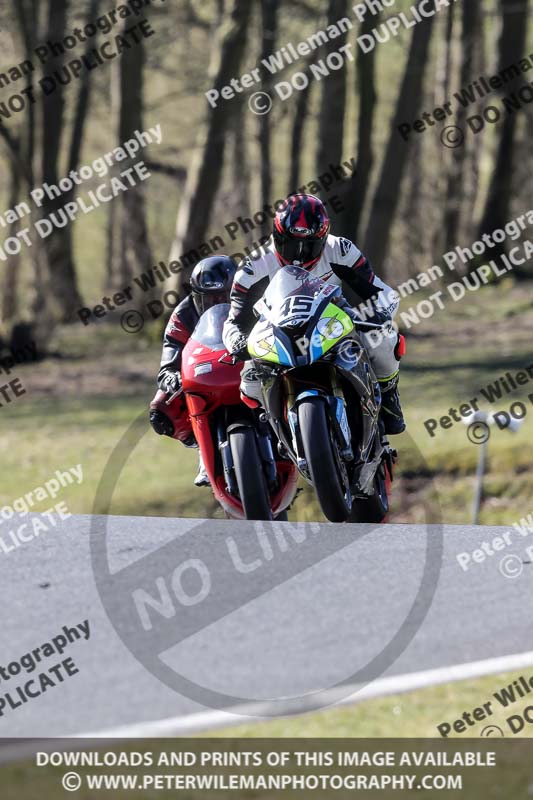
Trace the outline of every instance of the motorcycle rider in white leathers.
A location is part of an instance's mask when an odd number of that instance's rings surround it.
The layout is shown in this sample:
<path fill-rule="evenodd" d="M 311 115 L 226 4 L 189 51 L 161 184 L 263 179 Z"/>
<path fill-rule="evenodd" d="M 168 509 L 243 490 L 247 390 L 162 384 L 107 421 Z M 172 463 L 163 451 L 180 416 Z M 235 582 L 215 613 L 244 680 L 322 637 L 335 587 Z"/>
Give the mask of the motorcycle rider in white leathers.
<path fill-rule="evenodd" d="M 267 243 L 239 265 L 231 292 L 231 308 L 224 330 L 224 343 L 228 351 L 243 360 L 249 359 L 245 342 L 256 321 L 253 308 L 278 270 L 284 266 L 294 264 L 304 268 L 313 276 L 337 285 L 346 284 L 367 312 L 362 314 L 356 306 L 355 315 L 368 322 L 384 325 L 379 337 L 371 333 L 362 334 L 372 366 L 381 387 L 382 399 L 382 417 L 387 435 L 398 434 L 406 430 L 398 392 L 399 367 L 403 348 L 403 341 L 391 324 L 399 306 L 399 296 L 373 272 L 369 262 L 353 242 L 330 234 L 330 223 L 324 204 L 315 196 L 297 194 L 289 197 L 279 210 L 274 221 L 273 236 Z M 262 397 L 260 385 L 251 361 L 244 366 L 242 374 L 242 393 L 261 401 Z"/>

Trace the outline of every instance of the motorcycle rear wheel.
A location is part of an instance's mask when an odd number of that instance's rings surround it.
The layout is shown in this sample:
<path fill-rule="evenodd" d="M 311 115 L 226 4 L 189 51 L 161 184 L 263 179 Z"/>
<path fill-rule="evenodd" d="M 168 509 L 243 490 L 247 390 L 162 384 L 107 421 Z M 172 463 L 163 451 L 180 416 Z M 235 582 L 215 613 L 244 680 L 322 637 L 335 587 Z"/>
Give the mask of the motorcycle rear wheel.
<path fill-rule="evenodd" d="M 229 433 L 229 441 L 233 459 L 236 479 L 246 520 L 272 520 L 272 513 L 269 495 L 256 438 L 254 431 L 248 427 L 241 427 Z"/>
<path fill-rule="evenodd" d="M 308 468 L 322 511 L 330 522 L 345 522 L 350 514 L 352 502 L 348 476 L 334 440 L 328 422 L 326 404 L 320 397 L 310 397 L 301 401 L 298 407 L 298 417 L 301 437 Z"/>

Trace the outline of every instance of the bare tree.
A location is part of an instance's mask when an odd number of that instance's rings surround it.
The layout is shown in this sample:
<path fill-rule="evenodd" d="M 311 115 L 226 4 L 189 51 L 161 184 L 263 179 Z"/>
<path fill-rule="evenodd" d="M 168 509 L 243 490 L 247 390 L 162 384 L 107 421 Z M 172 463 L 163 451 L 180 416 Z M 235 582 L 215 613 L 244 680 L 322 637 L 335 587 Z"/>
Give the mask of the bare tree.
<path fill-rule="evenodd" d="M 398 204 L 401 184 L 407 163 L 409 150 L 408 143 L 400 141 L 397 129 L 405 119 L 415 119 L 420 109 L 423 82 L 433 28 L 434 16 L 415 26 L 390 132 L 377 188 L 373 200 L 371 212 L 365 238 L 365 248 L 376 267 L 383 273 L 390 240 L 391 230 Z"/>
<path fill-rule="evenodd" d="M 192 161 L 177 218 L 175 237 L 171 249 L 170 260 L 179 260 L 183 255 L 188 261 L 185 268 L 178 276 L 177 289 L 183 295 L 194 263 L 196 251 L 205 239 L 223 170 L 226 133 L 235 112 L 231 102 L 221 101 L 215 109 L 209 104 L 205 124 L 198 137 L 198 146 Z M 234 77 L 239 74 L 247 39 L 246 35 L 252 6 L 247 0 L 233 0 L 230 16 L 220 28 L 213 51 L 210 75 L 214 80 L 214 88 L 220 91 Z"/>
<path fill-rule="evenodd" d="M 87 117 L 90 105 L 92 83 L 89 70 L 84 70 L 80 77 L 80 86 L 77 98 L 71 137 L 69 153 L 68 166 L 69 170 L 76 170 L 79 166 L 85 130 Z M 98 17 L 102 0 L 90 0 L 87 15 L 87 23 L 91 22 Z M 86 44 L 85 51 L 85 55 L 88 60 L 90 53 L 94 46 L 93 41 L 88 37 Z"/>
<path fill-rule="evenodd" d="M 137 184 L 115 198 L 111 204 L 108 221 L 108 284 L 110 289 L 121 289 L 130 282 L 133 275 L 148 268 L 152 261 L 152 254 L 149 241 L 145 207 L 144 188 L 141 184 Z M 115 127 L 117 140 L 119 144 L 130 139 L 137 130 L 143 131 L 145 49 L 142 38 L 137 46 L 125 51 L 113 74 L 112 103 L 115 114 Z M 142 159 L 143 148 L 134 157 L 121 162 L 117 172 L 126 170 Z M 124 27 L 129 27 L 127 17 L 124 22 Z"/>
<path fill-rule="evenodd" d="M 346 65 L 339 69 L 334 70 L 323 83 L 319 122 L 318 145 L 316 160 L 316 172 L 318 176 L 326 171 L 331 163 L 338 164 L 342 161 L 344 136 L 344 122 L 346 107 L 347 70 Z M 348 9 L 348 0 L 329 0 L 327 25 L 333 25 L 346 16 Z M 346 44 L 346 32 L 340 36 L 330 40 L 324 49 L 326 57 Z"/>
<path fill-rule="evenodd" d="M 337 221 L 339 234 L 355 240 L 359 232 L 374 159 L 372 140 L 373 136 L 373 125 L 377 98 L 375 84 L 375 49 L 366 54 L 359 47 L 356 68 L 356 90 L 359 100 L 357 158 L 355 174 L 345 181 L 342 193 L 342 200 L 344 208 Z M 373 27 L 379 24 L 379 13 L 373 17 L 367 14 L 361 25 L 361 35 L 370 33 Z"/>
<path fill-rule="evenodd" d="M 263 114 L 258 116 L 258 135 L 260 155 L 260 207 L 267 205 L 272 201 L 272 175 L 271 152 L 271 121 L 270 114 Z M 267 59 L 274 50 L 277 36 L 277 24 L 279 13 L 280 0 L 261 0 L 262 32 L 261 60 Z M 262 82 L 262 89 L 269 94 L 273 83 L 271 74 L 267 70 Z M 261 235 L 267 235 L 270 226 L 268 218 L 262 226 Z"/>
<path fill-rule="evenodd" d="M 24 110 L 21 123 L 16 131 L 0 122 L 0 136 L 6 152 L 10 177 L 10 208 L 33 189 L 35 184 L 36 138 L 36 106 L 30 102 Z M 29 326 L 25 327 L 31 338 L 38 339 L 43 348 L 46 344 L 52 322 L 51 309 L 45 302 L 48 295 L 45 282 L 48 274 L 45 262 L 43 245 L 40 238 L 36 238 L 29 252 L 34 271 L 33 280 L 34 291 L 26 298 L 26 319 L 32 318 L 32 323 L 39 326 L 39 332 L 33 337 Z M 9 258 L 3 287 L 5 294 L 2 306 L 2 325 L 8 340 L 21 327 L 15 323 L 19 311 L 18 302 L 18 274 L 21 261 L 20 254 Z M 38 33 L 37 0 L 22 0 L 14 4 L 13 17 L 17 24 L 25 61 L 31 62 Z M 28 72 L 25 82 L 25 90 L 31 90 L 33 81 L 32 73 Z M 14 235 L 19 228 L 18 222 L 14 222 L 11 226 L 10 235 Z"/>
<path fill-rule="evenodd" d="M 9 165 L 9 208 L 14 208 L 20 199 L 21 189 L 23 185 L 29 189 L 33 186 L 33 167 L 35 128 L 35 113 L 34 106 L 31 102 L 26 109 L 26 124 L 22 125 L 18 134 L 11 134 L 0 123 L 0 134 L 7 149 Z M 20 253 L 8 257 L 5 273 L 2 283 L 2 301 L 0 319 L 5 329 L 18 314 L 18 278 L 21 260 Z M 36 7 L 34 2 L 27 3 L 21 2 L 15 5 L 15 13 L 23 48 L 25 60 L 30 60 L 34 46 L 36 26 Z M 20 221 L 16 220 L 10 224 L 8 236 L 16 236 L 20 228 Z M 32 80 L 31 73 L 26 76 L 26 90 L 31 87 Z"/>
<path fill-rule="evenodd" d="M 456 8 L 453 4 L 448 6 L 447 12 L 441 15 L 436 24 L 438 33 L 436 45 L 436 55 L 434 59 L 435 69 L 435 76 L 428 99 L 431 107 L 436 108 L 450 98 L 450 91 L 456 72 L 457 61 L 454 34 L 457 27 L 456 20 Z M 431 189 L 435 197 L 446 197 L 448 180 L 452 155 L 451 149 L 444 147 L 438 138 L 435 150 L 434 167 L 431 171 L 428 182 L 431 182 Z M 441 253 L 445 244 L 446 232 L 442 222 L 442 213 L 440 209 L 436 215 L 425 214 L 425 229 L 431 229 L 432 239 L 430 243 L 430 250 Z M 413 165 L 415 156 L 412 143 L 409 155 L 409 166 Z M 424 91 L 425 97 L 428 91 Z"/>
<path fill-rule="evenodd" d="M 2 293 L 0 319 L 4 325 L 12 320 L 16 317 L 18 309 L 18 280 L 20 265 L 20 253 L 8 255 L 5 271 L 2 281 Z M 20 187 L 21 181 L 19 171 L 11 161 L 9 180 L 10 180 L 9 199 L 9 208 L 14 208 L 19 199 Z M 10 223 L 8 230 L 8 237 L 16 237 L 20 227 L 20 221 L 17 219 Z"/>
<path fill-rule="evenodd" d="M 238 113 L 233 121 L 232 127 L 233 139 L 233 150 L 231 162 L 233 176 L 231 183 L 231 187 L 235 194 L 231 217 L 241 214 L 246 215 L 250 212 L 250 187 L 252 182 L 247 143 L 245 133 L 245 115 L 248 108 L 244 100 L 238 99 Z"/>
<path fill-rule="evenodd" d="M 451 149 L 451 162 L 447 186 L 447 197 L 444 223 L 445 239 L 445 251 L 449 250 L 457 244 L 463 205 L 465 174 L 468 152 L 466 146 Z M 464 3 L 462 8 L 460 87 L 467 87 L 477 75 L 480 65 L 478 55 L 482 48 L 481 30 L 482 26 L 481 7 L 475 3 Z M 455 123 L 461 130 L 465 130 L 468 113 L 467 107 L 460 104 L 455 117 Z"/>
<path fill-rule="evenodd" d="M 299 92 L 295 102 L 291 136 L 290 156 L 288 192 L 294 192 L 300 184 L 301 176 L 303 144 L 305 127 L 308 116 L 309 103 L 312 87 L 315 82 L 310 82 L 303 90 Z M 311 59 L 307 59 L 307 66 L 311 63 Z M 302 71 L 306 72 L 305 67 Z"/>
<path fill-rule="evenodd" d="M 69 319 L 71 315 L 82 303 L 78 289 L 73 257 L 72 230 L 70 224 L 60 228 L 54 226 L 51 232 L 43 241 L 49 275 L 49 283 L 47 297 L 63 320 Z M 44 78 L 55 82 L 55 89 L 42 97 L 41 130 L 42 145 L 40 170 L 43 181 L 48 184 L 56 185 L 61 177 L 59 170 L 59 162 L 64 133 L 65 94 L 63 84 L 54 80 L 53 73 L 64 65 L 65 55 L 61 54 L 46 62 L 43 69 Z M 46 36 L 46 41 L 60 41 L 66 36 L 68 0 L 49 0 Z M 46 217 L 62 208 L 66 199 L 61 196 L 53 198 L 46 194 L 40 210 L 42 217 Z"/>
<path fill-rule="evenodd" d="M 480 235 L 504 226 L 509 220 L 514 159 L 514 147 L 518 118 L 518 114 L 515 112 L 506 114 L 502 125 L 495 165 L 479 230 Z M 500 9 L 502 17 L 502 25 L 499 43 L 499 70 L 505 70 L 524 54 L 528 19 L 528 0 L 500 0 Z M 495 252 L 505 252 L 505 244 L 496 246 Z"/>
<path fill-rule="evenodd" d="M 66 142 L 67 132 L 64 86 L 53 74 L 65 65 L 65 58 L 63 54 L 47 60 L 42 69 L 42 75 L 54 89 L 37 98 L 35 103 L 29 103 L 21 116 L 20 134 L 0 124 L 0 136 L 7 150 L 11 174 L 11 191 L 27 194 L 40 182 L 56 185 L 61 177 L 60 166 L 62 152 L 67 149 L 69 170 L 77 168 L 79 162 L 90 99 L 91 73 L 80 76 L 80 86 L 76 100 L 70 141 Z M 45 239 L 35 237 L 29 252 L 34 272 L 34 297 L 30 304 L 33 323 L 40 328 L 39 338 L 45 341 L 52 331 L 54 321 L 68 320 L 72 314 L 82 303 L 78 288 L 74 261 L 71 225 L 60 228 L 55 226 Z M 37 41 L 61 41 L 67 33 L 68 0 L 50 0 L 44 9 L 45 26 L 40 25 L 38 0 L 13 0 L 13 16 L 16 21 L 26 60 L 32 61 Z M 46 194 L 38 213 L 42 219 L 57 211 L 74 196 L 74 188 L 71 193 L 52 199 Z M 86 19 L 91 22 L 98 13 L 101 0 L 90 0 Z M 31 86 L 36 77 L 34 73 L 29 73 L 26 85 Z"/>

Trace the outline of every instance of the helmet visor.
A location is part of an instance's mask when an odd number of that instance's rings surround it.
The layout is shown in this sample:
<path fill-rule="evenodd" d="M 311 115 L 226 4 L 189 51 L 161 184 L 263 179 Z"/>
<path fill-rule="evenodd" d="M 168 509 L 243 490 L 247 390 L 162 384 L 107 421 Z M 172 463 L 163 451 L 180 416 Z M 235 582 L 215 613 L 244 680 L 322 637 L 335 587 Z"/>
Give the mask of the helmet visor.
<path fill-rule="evenodd" d="M 224 291 L 209 293 L 203 293 L 193 292 L 193 301 L 198 314 L 200 316 L 209 309 L 219 304 L 228 303 L 228 292 Z"/>
<path fill-rule="evenodd" d="M 275 241 L 277 253 L 286 264 L 306 265 L 318 261 L 321 256 L 326 243 L 326 238 L 305 238 L 299 239 L 280 236 L 275 236 Z"/>

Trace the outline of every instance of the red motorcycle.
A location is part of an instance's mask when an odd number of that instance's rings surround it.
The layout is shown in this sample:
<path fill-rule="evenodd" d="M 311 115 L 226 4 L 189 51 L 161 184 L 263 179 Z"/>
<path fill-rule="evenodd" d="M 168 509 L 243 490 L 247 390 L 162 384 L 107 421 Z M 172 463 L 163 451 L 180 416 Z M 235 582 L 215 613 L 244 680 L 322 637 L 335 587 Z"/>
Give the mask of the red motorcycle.
<path fill-rule="evenodd" d="M 295 464 L 279 456 L 271 428 L 262 409 L 253 401 L 240 399 L 240 375 L 242 363 L 234 364 L 222 341 L 222 330 L 229 311 L 229 304 L 220 304 L 203 313 L 182 354 L 182 385 L 192 425 L 215 496 L 228 517 L 238 519 L 273 520 L 287 520 L 286 510 L 296 497 L 298 474 Z"/>

